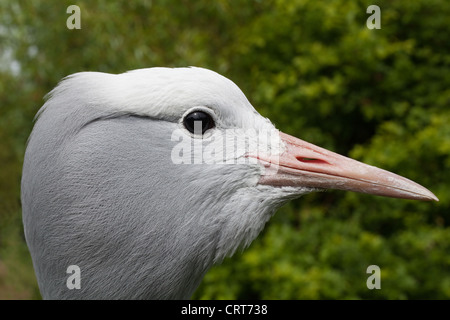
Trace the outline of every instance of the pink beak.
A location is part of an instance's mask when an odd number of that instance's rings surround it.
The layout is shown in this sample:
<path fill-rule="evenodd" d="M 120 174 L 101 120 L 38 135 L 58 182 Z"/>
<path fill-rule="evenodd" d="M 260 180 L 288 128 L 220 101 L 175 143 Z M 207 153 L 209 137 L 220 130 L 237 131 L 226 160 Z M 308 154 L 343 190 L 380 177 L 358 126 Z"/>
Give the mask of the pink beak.
<path fill-rule="evenodd" d="M 258 155 L 258 159 L 267 167 L 265 174 L 261 176 L 259 183 L 264 185 L 281 186 L 295 186 L 312 188 L 345 190 L 397 198 L 423 200 L 428 201 L 432 200 L 439 201 L 433 193 L 415 182 L 390 172 L 360 162 L 316 146 L 284 133 L 280 132 L 280 137 L 286 148 L 280 156 L 270 156 Z"/>

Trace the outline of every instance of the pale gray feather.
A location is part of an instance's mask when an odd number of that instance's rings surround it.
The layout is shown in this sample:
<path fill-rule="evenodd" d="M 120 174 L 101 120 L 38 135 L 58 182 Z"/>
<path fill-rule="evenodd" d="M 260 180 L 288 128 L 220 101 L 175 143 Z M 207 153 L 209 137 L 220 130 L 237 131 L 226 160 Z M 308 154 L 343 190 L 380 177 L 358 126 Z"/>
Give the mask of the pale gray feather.
<path fill-rule="evenodd" d="M 143 106 L 139 112 L 132 108 L 109 108 L 101 98 L 105 90 L 101 89 L 95 98 L 98 74 L 87 73 L 67 79 L 54 91 L 40 113 L 28 143 L 23 169 L 22 192 L 23 216 L 26 239 L 30 249 L 40 289 L 44 298 L 53 299 L 182 299 L 190 297 L 209 268 L 237 249 L 248 245 L 256 237 L 275 210 L 293 195 L 298 196 L 299 189 L 256 186 L 261 168 L 257 165 L 244 164 L 228 165 L 174 165 L 170 158 L 175 142 L 169 137 L 177 127 L 180 115 L 166 106 L 167 115 L 159 105 L 155 114 L 141 111 L 158 102 L 158 91 L 151 94 L 156 101 L 142 99 Z M 227 126 L 244 127 L 242 118 L 234 117 L 240 113 L 254 115 L 262 123 L 268 122 L 255 112 L 243 95 L 232 95 L 231 105 L 219 100 L 214 106 L 225 119 Z M 81 290 L 68 290 L 66 267 L 77 264 L 81 270 Z M 180 111 L 204 102 L 200 98 L 190 97 Z M 151 92 L 153 80 L 144 77 L 137 83 Z M 183 83 L 174 83 L 178 86 L 179 105 L 189 90 L 183 91 Z M 199 69 L 186 69 L 184 77 L 197 76 Z M 98 83 L 100 89 L 108 84 Z M 216 86 L 212 90 L 219 90 L 222 86 Z"/>

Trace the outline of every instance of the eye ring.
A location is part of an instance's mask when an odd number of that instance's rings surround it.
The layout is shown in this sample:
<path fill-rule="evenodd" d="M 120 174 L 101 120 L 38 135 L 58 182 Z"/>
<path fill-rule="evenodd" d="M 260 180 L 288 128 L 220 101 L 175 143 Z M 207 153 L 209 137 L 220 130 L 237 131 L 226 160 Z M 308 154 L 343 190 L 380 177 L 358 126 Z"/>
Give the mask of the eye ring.
<path fill-rule="evenodd" d="M 204 111 L 200 109 L 201 110 L 194 110 L 190 112 L 185 115 L 182 122 L 184 127 L 191 133 L 197 135 L 202 135 L 208 130 L 215 127 L 215 123 L 213 118 L 209 112 Z"/>

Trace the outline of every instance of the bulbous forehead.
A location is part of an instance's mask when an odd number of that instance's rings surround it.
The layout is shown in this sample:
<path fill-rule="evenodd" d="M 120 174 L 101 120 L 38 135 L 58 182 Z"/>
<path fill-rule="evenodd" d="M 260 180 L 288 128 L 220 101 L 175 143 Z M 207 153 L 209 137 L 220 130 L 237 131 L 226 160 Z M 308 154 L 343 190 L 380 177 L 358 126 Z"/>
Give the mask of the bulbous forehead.
<path fill-rule="evenodd" d="M 230 80 L 212 71 L 201 68 L 192 67 L 190 68 L 156 68 L 140 69 L 116 75 L 96 72 L 81 72 L 68 77 L 59 84 L 50 94 L 51 98 L 64 95 L 68 98 L 77 101 L 79 105 L 92 106 L 109 110 L 114 113 L 119 112 L 131 113 L 174 122 L 178 121 L 184 115 L 187 110 L 197 107 L 209 107 L 219 119 L 222 126 L 232 128 L 243 128 L 266 129 L 273 126 L 268 119 L 263 118 L 253 107 L 239 87 Z"/>

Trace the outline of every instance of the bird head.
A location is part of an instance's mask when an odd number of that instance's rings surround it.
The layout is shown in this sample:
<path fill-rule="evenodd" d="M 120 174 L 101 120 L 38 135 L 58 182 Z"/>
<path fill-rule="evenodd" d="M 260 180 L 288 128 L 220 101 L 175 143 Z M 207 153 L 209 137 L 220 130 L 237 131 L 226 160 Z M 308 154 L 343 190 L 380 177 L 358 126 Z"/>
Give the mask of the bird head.
<path fill-rule="evenodd" d="M 43 298 L 189 298 L 209 268 L 253 241 L 276 210 L 288 200 L 316 190 L 339 189 L 407 199 L 438 200 L 430 191 L 405 178 L 342 156 L 281 132 L 271 122 L 256 111 L 239 88 L 230 80 L 212 71 L 200 68 L 152 68 L 132 71 L 117 75 L 93 72 L 82 72 L 67 77 L 50 93 L 46 102 L 39 112 L 27 148 L 23 167 L 22 192 L 23 218 L 26 238 Z M 66 268 L 76 264 L 81 270 L 81 289 L 68 290 Z"/>

